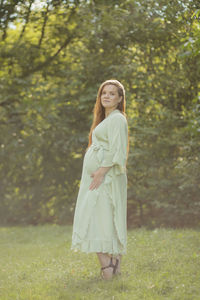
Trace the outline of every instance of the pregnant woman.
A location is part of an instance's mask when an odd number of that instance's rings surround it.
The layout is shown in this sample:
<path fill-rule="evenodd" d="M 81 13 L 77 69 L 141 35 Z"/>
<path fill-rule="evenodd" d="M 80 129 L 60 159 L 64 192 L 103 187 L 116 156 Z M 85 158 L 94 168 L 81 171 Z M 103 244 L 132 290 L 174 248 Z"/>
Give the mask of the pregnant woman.
<path fill-rule="evenodd" d="M 87 253 L 96 252 L 101 266 L 100 273 L 102 278 L 109 281 L 113 275 L 121 274 L 120 270 L 122 254 L 126 254 L 127 240 L 127 182 L 126 167 L 129 147 L 128 126 L 125 111 L 125 91 L 123 86 L 118 80 L 107 80 L 101 84 L 99 88 L 96 101 L 93 112 L 93 122 L 90 130 L 88 147 L 84 157 L 80 186 L 75 209 L 73 225 L 72 242 L 71 249 L 78 250 Z"/>

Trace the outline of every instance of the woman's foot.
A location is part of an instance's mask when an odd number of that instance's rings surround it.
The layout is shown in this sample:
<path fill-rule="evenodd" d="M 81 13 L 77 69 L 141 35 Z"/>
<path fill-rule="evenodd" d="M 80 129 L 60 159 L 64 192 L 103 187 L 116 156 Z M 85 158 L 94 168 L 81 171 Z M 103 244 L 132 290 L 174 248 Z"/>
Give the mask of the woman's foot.
<path fill-rule="evenodd" d="M 117 275 L 121 275 L 121 263 L 122 255 L 120 254 L 115 257 L 119 260 L 118 265 L 116 271 L 115 275 L 116 274 Z"/>
<path fill-rule="evenodd" d="M 102 267 L 101 270 L 101 277 L 104 279 L 109 280 L 114 276 L 112 275 L 117 275 L 121 274 L 120 271 L 120 267 L 121 259 L 122 255 L 118 255 L 116 256 L 110 255 L 106 253 L 97 253 L 97 255 L 99 259 L 100 263 Z M 115 274 L 113 274 L 114 268 L 115 270 Z M 111 266 L 108 265 L 112 264 L 111 265 Z M 112 256 L 112 261 L 111 259 Z M 116 268 L 115 266 L 116 264 Z M 103 271 L 102 269 L 103 267 Z"/>
<path fill-rule="evenodd" d="M 114 260 L 112 256 L 110 259 L 110 263 L 108 265 L 101 268 L 101 276 L 102 278 L 107 280 L 111 279 L 114 274 L 115 276 L 116 271 L 119 261 L 116 257 L 115 262 L 114 264 Z M 110 270 L 109 271 L 106 269 L 109 269 L 111 268 L 112 268 L 112 272 L 111 274 Z"/>
<path fill-rule="evenodd" d="M 101 270 L 101 275 L 102 279 L 108 280 L 112 279 L 113 275 L 113 268 L 111 267 L 109 267 L 103 270 Z"/>

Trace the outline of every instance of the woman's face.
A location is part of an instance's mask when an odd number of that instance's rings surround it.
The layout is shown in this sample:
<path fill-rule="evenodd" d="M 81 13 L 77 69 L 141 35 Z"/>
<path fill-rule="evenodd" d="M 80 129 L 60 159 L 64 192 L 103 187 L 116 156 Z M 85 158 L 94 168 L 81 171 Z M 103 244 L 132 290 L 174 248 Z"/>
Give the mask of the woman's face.
<path fill-rule="evenodd" d="M 108 84 L 110 85 L 105 85 L 103 88 L 101 96 L 101 103 L 104 108 L 109 110 L 110 109 L 115 109 L 118 105 L 118 103 L 122 100 L 122 96 L 119 96 L 118 92 L 118 88 L 114 85 L 112 84 Z"/>

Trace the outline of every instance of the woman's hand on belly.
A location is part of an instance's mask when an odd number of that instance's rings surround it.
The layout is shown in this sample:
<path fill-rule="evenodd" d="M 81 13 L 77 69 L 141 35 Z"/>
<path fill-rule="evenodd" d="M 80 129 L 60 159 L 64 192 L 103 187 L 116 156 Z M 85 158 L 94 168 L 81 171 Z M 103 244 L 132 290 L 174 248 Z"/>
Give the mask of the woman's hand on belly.
<path fill-rule="evenodd" d="M 90 185 L 89 189 L 92 190 L 96 188 L 96 189 L 100 186 L 104 179 L 105 174 L 108 172 L 111 167 L 100 167 L 100 168 L 96 170 L 96 171 L 91 174 L 91 177 L 93 177 L 93 179 Z"/>

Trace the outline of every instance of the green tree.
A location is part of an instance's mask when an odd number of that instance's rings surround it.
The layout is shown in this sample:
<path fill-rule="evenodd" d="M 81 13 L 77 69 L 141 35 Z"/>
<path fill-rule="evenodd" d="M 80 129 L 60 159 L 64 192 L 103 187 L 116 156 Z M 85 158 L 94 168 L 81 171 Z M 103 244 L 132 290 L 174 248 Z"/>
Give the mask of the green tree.
<path fill-rule="evenodd" d="M 1 24 L 0 61 L 1 65 L 0 78 L 0 121 L 1 131 L 0 176 L 1 180 L 0 213 L 1 223 L 31 223 L 35 224 L 45 222 L 71 223 L 79 185 L 83 157 L 87 144 L 88 133 L 92 120 L 92 113 L 99 84 L 108 78 L 116 78 L 124 84 L 126 91 L 130 141 L 130 151 L 128 165 L 128 224 L 134 226 L 187 226 L 199 225 L 200 206 L 199 201 L 200 188 L 199 183 L 199 87 L 199 48 L 198 1 L 173 1 L 173 5 L 167 0 L 158 1 L 153 0 L 99 1 L 39 1 L 26 1 L 3 1 L 1 5 Z"/>

